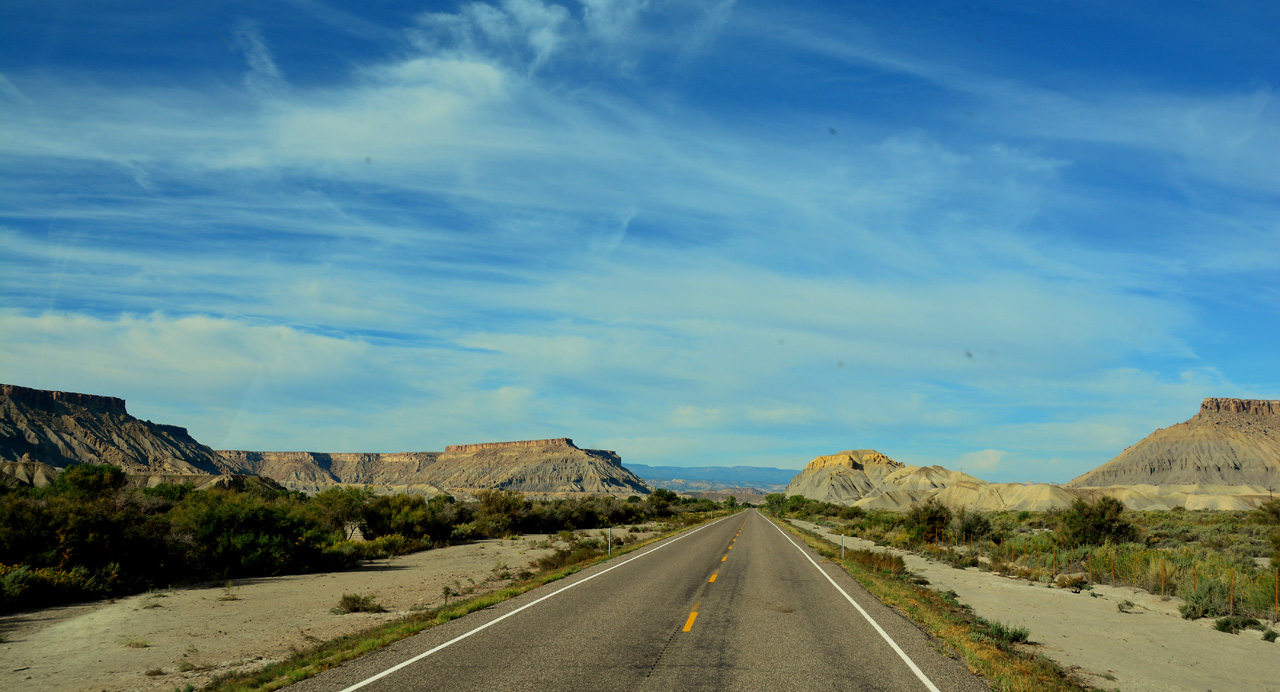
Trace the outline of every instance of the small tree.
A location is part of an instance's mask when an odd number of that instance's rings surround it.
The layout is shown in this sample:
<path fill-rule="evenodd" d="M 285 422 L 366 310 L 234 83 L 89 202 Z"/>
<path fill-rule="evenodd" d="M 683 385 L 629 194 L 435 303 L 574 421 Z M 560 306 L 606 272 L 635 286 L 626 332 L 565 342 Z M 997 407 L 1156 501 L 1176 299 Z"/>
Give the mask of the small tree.
<path fill-rule="evenodd" d="M 1062 513 L 1059 519 L 1058 532 L 1063 542 L 1069 545 L 1098 545 L 1108 542 L 1122 543 L 1134 540 L 1138 534 L 1135 526 L 1124 517 L 1125 507 L 1120 501 L 1105 495 L 1092 504 L 1077 497 L 1071 507 Z"/>
<path fill-rule="evenodd" d="M 309 500 L 320 520 L 327 526 L 336 531 L 341 531 L 345 540 L 350 540 L 362 516 L 363 509 L 375 496 L 373 491 L 367 488 L 360 488 L 345 486 L 326 489 Z"/>
<path fill-rule="evenodd" d="M 931 540 L 936 541 L 940 535 L 943 535 L 952 517 L 951 510 L 937 501 L 936 498 L 930 498 L 926 501 L 912 506 L 907 515 L 907 527 L 918 540 Z"/>
<path fill-rule="evenodd" d="M 1280 525 L 1280 499 L 1273 499 L 1261 504 L 1258 508 L 1258 518 L 1262 523 L 1276 525 Z"/>
<path fill-rule="evenodd" d="M 786 503 L 786 496 L 781 493 L 772 493 L 765 496 L 765 505 L 768 512 L 775 514 L 780 514 L 783 510 Z"/>
<path fill-rule="evenodd" d="M 738 504 L 737 500 L 735 496 L 730 495 L 726 497 L 723 501 L 723 506 L 727 509 L 733 509 L 737 508 Z"/>

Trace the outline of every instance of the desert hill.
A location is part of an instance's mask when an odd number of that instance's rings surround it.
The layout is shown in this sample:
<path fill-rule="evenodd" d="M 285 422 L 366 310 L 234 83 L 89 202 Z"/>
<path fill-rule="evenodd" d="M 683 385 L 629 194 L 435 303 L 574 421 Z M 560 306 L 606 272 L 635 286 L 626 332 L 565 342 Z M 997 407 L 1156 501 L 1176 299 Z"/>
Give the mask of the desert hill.
<path fill-rule="evenodd" d="M 1194 485 L 1280 487 L 1280 401 L 1205 398 L 1199 412 L 1187 421 L 1156 431 L 1105 464 L 1068 482 L 1069 487 L 1090 487 L 1128 485 L 1166 486 L 1190 486 Z"/>
<path fill-rule="evenodd" d="M 179 474 L 220 475 L 231 471 L 220 456 L 191 437 L 184 428 L 140 420 L 128 414 L 123 398 L 44 390 L 5 384 L 0 386 L 0 462 L 21 464 L 4 473 L 9 477 L 30 476 L 35 479 L 49 474 L 30 464 L 38 462 L 56 468 L 83 463 L 106 463 L 120 467 L 130 474 Z"/>

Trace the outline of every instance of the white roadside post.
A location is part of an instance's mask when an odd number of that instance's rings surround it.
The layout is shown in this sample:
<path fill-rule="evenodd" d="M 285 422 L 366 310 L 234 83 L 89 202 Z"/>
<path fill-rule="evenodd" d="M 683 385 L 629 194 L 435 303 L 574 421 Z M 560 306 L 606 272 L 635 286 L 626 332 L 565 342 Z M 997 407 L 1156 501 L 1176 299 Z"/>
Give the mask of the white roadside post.
<path fill-rule="evenodd" d="M 845 557 L 845 536 L 842 532 L 841 537 L 841 559 L 843 560 Z"/>
<path fill-rule="evenodd" d="M 612 530 L 612 528 L 610 525 L 607 530 L 607 555 L 611 557 Z"/>

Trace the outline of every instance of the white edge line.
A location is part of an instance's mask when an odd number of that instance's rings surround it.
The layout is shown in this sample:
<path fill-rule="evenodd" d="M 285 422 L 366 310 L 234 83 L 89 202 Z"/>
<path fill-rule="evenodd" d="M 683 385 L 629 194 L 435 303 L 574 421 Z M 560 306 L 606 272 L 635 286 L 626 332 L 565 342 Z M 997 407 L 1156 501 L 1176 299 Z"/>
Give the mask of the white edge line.
<path fill-rule="evenodd" d="M 891 647 L 895 652 L 907 665 L 921 682 L 932 692 L 941 692 L 902 649 L 885 631 L 830 575 L 779 526 L 775 522 L 769 521 L 775 528 L 804 555 L 804 556 L 857 610 L 862 616 Z"/>
<path fill-rule="evenodd" d="M 730 515 L 712 522 L 665 541 L 656 547 L 563 587 L 458 636 L 429 650 L 343 689 L 339 692 L 351 692 L 400 670 L 477 633 L 545 600 L 627 564 L 632 561 L 649 555 L 675 542 L 735 515 Z"/>

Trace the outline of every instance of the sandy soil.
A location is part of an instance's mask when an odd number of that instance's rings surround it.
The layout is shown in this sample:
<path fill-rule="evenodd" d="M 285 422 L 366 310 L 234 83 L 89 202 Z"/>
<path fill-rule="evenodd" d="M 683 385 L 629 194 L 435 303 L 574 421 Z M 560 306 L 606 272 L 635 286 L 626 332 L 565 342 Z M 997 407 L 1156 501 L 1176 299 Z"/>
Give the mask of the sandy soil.
<path fill-rule="evenodd" d="M 1280 643 L 1266 643 L 1255 629 L 1232 635 L 1212 630 L 1212 620 L 1185 621 L 1179 614 L 1180 598 L 1164 599 L 1135 589 L 1097 585 L 1093 596 L 984 572 L 974 568 L 961 570 L 903 551 L 879 547 L 869 541 L 846 537 L 846 546 L 901 554 L 910 570 L 930 581 L 930 588 L 941 591 L 952 590 L 981 617 L 1028 628 L 1036 651 L 1075 671 L 1087 682 L 1101 688 L 1137 692 L 1280 692 Z M 796 521 L 797 525 L 812 529 L 838 545 L 841 538 L 814 524 Z M 1130 613 L 1121 613 L 1116 605 L 1126 599 L 1136 604 Z"/>
<path fill-rule="evenodd" d="M 308 646 L 402 616 L 412 608 L 442 606 L 442 589 L 447 586 L 456 591 L 477 585 L 477 594 L 510 583 L 496 578 L 503 570 L 517 573 L 551 550 L 537 547 L 547 536 L 526 536 L 512 540 L 491 540 L 372 562 L 360 570 L 235 581 L 230 589 L 223 584 L 169 590 L 108 601 L 0 616 L 0 690 L 29 692 L 170 691 L 189 683 L 198 688 L 223 671 L 261 666 Z M 337 615 L 330 611 L 344 593 L 372 594 L 390 613 Z M 622 540 L 627 530 L 614 529 L 614 540 Z M 641 541 L 653 534 L 636 533 Z"/>

